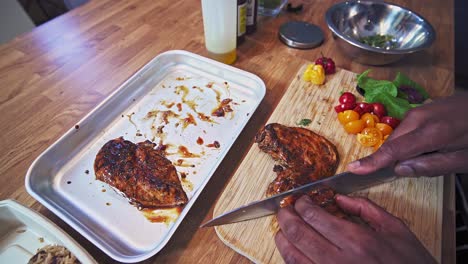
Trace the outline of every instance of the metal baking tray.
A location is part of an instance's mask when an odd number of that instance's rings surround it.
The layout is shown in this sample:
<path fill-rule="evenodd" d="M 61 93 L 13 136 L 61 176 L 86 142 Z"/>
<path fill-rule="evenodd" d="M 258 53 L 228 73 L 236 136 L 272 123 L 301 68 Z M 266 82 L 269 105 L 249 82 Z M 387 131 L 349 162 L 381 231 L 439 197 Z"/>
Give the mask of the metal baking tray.
<path fill-rule="evenodd" d="M 33 163 L 27 173 L 25 183 L 28 193 L 70 225 L 112 258 L 122 262 L 137 262 L 151 257 L 163 248 L 177 228 L 252 115 L 265 95 L 265 85 L 259 77 L 239 69 L 184 51 L 176 51 L 161 53 L 136 73 L 65 134 L 41 154 Z M 153 222 L 120 194 L 104 182 L 95 180 L 93 165 L 96 154 L 107 141 L 121 136 L 135 143 L 149 140 L 167 145 L 167 158 L 175 164 L 189 201 L 179 213 L 173 210 L 158 211 L 155 215 L 166 214 L 165 222 Z M 228 98 L 233 100 L 228 105 L 234 111 L 225 113 L 224 118 L 210 115 L 221 101 Z M 190 157 L 180 147 L 184 147 L 194 156 Z"/>

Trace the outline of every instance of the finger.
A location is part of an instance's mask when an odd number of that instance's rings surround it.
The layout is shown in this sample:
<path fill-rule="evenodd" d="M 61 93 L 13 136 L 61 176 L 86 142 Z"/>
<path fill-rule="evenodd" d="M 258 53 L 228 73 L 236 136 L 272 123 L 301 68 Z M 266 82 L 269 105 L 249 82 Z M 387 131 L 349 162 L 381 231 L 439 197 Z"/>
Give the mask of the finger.
<path fill-rule="evenodd" d="M 438 176 L 450 173 L 468 173 L 468 150 L 460 150 L 462 151 L 438 153 L 438 152 L 420 156 L 398 163 L 394 170 L 398 175 L 407 177 L 424 176 Z"/>
<path fill-rule="evenodd" d="M 403 119 L 401 123 L 395 128 L 388 138 L 387 141 L 389 141 L 395 138 L 397 138 L 410 132 L 416 129 L 422 125 L 424 121 L 424 119 L 421 115 L 421 117 L 413 118 L 413 120 Z"/>
<path fill-rule="evenodd" d="M 408 133 L 384 143 L 376 152 L 368 156 L 348 164 L 347 169 L 353 173 L 362 174 L 367 174 L 382 168 L 395 165 L 398 160 L 403 160 L 411 158 L 421 154 L 437 150 L 444 146 L 437 141 L 434 141 L 434 136 L 425 127 L 420 129 L 414 130 Z"/>
<path fill-rule="evenodd" d="M 468 149 L 468 133 L 464 135 L 453 140 L 442 149 L 442 151 L 449 152 L 456 151 L 464 149 Z"/>
<path fill-rule="evenodd" d="M 349 229 L 352 229 L 354 224 L 343 219 L 341 219 L 329 213 L 319 206 L 313 203 L 311 199 L 307 196 L 303 196 L 295 202 L 295 210 L 304 221 L 326 238 L 334 244 L 341 248 L 347 244 L 351 243 L 352 237 L 345 235 L 346 231 L 353 232 Z"/>
<path fill-rule="evenodd" d="M 330 252 L 331 256 L 338 253 L 338 248 L 328 240 L 321 235 L 299 217 L 293 209 L 292 207 L 288 207 L 279 210 L 277 218 L 281 231 L 290 243 L 294 245 L 300 252 L 313 261 L 320 262 L 318 263 L 326 262 L 328 254 L 324 256 L 323 252 Z"/>
<path fill-rule="evenodd" d="M 288 240 L 282 232 L 281 230 L 276 234 L 275 238 L 275 242 L 278 249 L 285 263 L 314 263 L 309 259 L 303 254 L 291 243 Z"/>
<path fill-rule="evenodd" d="M 402 221 L 392 215 L 386 211 L 381 207 L 369 200 L 364 198 L 358 198 L 350 197 L 342 195 L 337 195 L 335 199 L 339 207 L 344 211 L 349 214 L 360 217 L 362 219 L 372 228 L 376 231 L 379 232 L 386 230 L 395 228 L 396 226 L 400 227 Z"/>

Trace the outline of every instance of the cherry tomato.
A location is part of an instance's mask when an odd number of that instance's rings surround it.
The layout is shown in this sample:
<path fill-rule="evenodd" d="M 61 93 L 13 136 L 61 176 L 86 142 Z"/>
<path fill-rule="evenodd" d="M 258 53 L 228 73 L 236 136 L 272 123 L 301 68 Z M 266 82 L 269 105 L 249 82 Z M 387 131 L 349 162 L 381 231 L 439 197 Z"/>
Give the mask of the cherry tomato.
<path fill-rule="evenodd" d="M 342 112 L 346 110 L 350 110 L 354 109 L 355 105 L 356 104 L 346 103 L 345 104 L 341 104 L 334 107 L 335 111 L 338 113 Z"/>
<path fill-rule="evenodd" d="M 381 122 L 387 124 L 393 128 L 394 129 L 399 125 L 400 121 L 399 119 L 393 117 L 387 116 L 385 116 L 381 118 Z"/>
<path fill-rule="evenodd" d="M 390 125 L 383 123 L 376 123 L 375 126 L 382 134 L 384 136 L 390 135 L 392 133 L 393 129 Z"/>
<path fill-rule="evenodd" d="M 365 113 L 357 104 L 356 107 L 352 110 L 356 112 L 361 116 Z"/>
<path fill-rule="evenodd" d="M 362 109 L 364 113 L 371 113 L 373 111 L 373 107 L 372 104 L 367 103 L 363 102 L 361 102 L 357 104 L 358 107 Z"/>
<path fill-rule="evenodd" d="M 363 120 L 358 119 L 358 120 L 351 121 L 345 124 L 344 127 L 345 131 L 350 134 L 356 134 L 360 132 L 365 128 L 365 124 Z"/>
<path fill-rule="evenodd" d="M 360 116 L 358 115 L 360 114 L 352 110 L 345 110 L 345 111 L 338 113 L 338 119 L 341 124 L 344 125 L 349 122 L 351 121 L 358 120 Z"/>
<path fill-rule="evenodd" d="M 375 115 L 370 113 L 364 113 L 361 117 L 361 121 L 362 119 L 365 123 L 365 127 L 375 127 L 375 124 L 379 122 L 379 118 Z"/>
<path fill-rule="evenodd" d="M 380 140 L 377 144 L 373 146 L 375 152 L 376 151 L 382 146 L 382 145 L 385 141 L 386 140 Z"/>
<path fill-rule="evenodd" d="M 315 64 L 321 65 L 324 67 L 325 71 L 326 74 L 330 74 L 335 73 L 336 70 L 334 61 L 330 58 L 324 57 L 323 56 L 317 59 L 316 58 Z"/>
<path fill-rule="evenodd" d="M 374 151 L 377 151 L 387 139 L 389 136 L 390 135 L 385 135 L 387 136 L 384 136 L 383 140 L 382 140 L 374 146 Z"/>
<path fill-rule="evenodd" d="M 345 92 L 340 96 L 339 101 L 342 104 L 350 103 L 352 104 L 356 104 L 356 100 L 355 95 L 349 92 Z"/>
<path fill-rule="evenodd" d="M 386 111 L 385 106 L 381 103 L 374 103 L 372 104 L 373 108 L 372 112 L 380 118 L 381 118 L 386 115 Z"/>
<path fill-rule="evenodd" d="M 372 128 L 368 127 L 369 128 L 365 128 L 361 131 L 362 132 L 357 134 L 357 139 L 360 144 L 364 146 L 369 147 L 377 145 L 380 141 L 383 141 L 383 137 L 381 132 L 376 128 Z"/>
<path fill-rule="evenodd" d="M 374 137 L 377 137 L 379 139 L 383 139 L 383 135 L 381 134 L 380 130 L 379 130 L 376 128 L 366 128 L 361 131 L 361 134 L 366 135 L 370 135 Z"/>

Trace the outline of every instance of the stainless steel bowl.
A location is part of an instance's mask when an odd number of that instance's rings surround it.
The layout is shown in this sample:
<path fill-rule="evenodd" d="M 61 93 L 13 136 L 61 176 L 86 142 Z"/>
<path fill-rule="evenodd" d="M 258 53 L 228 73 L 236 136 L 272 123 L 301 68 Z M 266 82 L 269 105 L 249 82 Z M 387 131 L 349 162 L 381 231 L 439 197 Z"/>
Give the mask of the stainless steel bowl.
<path fill-rule="evenodd" d="M 382 65 L 394 62 L 409 54 L 428 48 L 434 41 L 436 37 L 435 31 L 428 21 L 421 16 L 412 11 L 396 5 L 382 2 L 352 1 L 346 1 L 332 6 L 326 13 L 326 21 L 329 28 L 333 33 L 335 40 L 341 51 L 355 61 L 363 64 L 376 65 Z M 389 43 L 382 48 L 378 48 L 370 46 L 361 42 L 362 38 L 377 35 L 389 35 L 393 37 Z"/>

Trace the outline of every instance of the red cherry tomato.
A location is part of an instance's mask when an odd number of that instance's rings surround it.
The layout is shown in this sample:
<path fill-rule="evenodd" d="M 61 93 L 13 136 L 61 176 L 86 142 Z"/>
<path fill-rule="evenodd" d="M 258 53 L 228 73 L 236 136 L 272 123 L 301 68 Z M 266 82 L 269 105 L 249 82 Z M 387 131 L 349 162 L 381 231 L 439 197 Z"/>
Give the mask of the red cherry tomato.
<path fill-rule="evenodd" d="M 330 74 L 335 73 L 336 70 L 334 61 L 330 58 L 324 57 L 323 56 L 317 59 L 316 58 L 315 64 L 322 65 L 324 69 L 326 74 Z"/>
<path fill-rule="evenodd" d="M 323 66 L 324 62 L 325 57 L 324 59 L 324 57 L 322 57 L 318 58 L 315 62 L 315 64 L 319 64 Z"/>
<path fill-rule="evenodd" d="M 385 116 L 381 118 L 381 122 L 387 124 L 393 128 L 394 129 L 399 125 L 400 121 L 399 119 L 393 117 L 387 116 Z"/>
<path fill-rule="evenodd" d="M 386 111 L 385 106 L 381 103 L 373 103 L 372 106 L 373 106 L 373 110 L 372 112 L 380 118 L 378 119 L 380 119 L 386 115 Z"/>
<path fill-rule="evenodd" d="M 365 113 L 362 108 L 360 108 L 357 104 L 356 107 L 352 110 L 358 113 L 360 117 L 361 116 L 364 114 L 365 114 Z"/>
<path fill-rule="evenodd" d="M 333 61 L 330 57 L 325 64 L 325 70 L 326 74 L 331 74 L 336 72 L 336 69 L 334 61 Z"/>
<path fill-rule="evenodd" d="M 350 103 L 352 104 L 356 104 L 356 99 L 354 95 L 352 93 L 348 92 L 345 92 L 340 96 L 339 101 L 342 104 Z"/>
<path fill-rule="evenodd" d="M 353 110 L 355 106 L 355 104 L 347 103 L 343 103 L 345 104 L 341 104 L 334 107 L 335 111 L 338 113 L 342 112 L 346 110 Z"/>
<path fill-rule="evenodd" d="M 373 110 L 373 105 L 368 103 L 362 102 L 361 102 L 357 104 L 359 108 L 360 107 L 363 111 L 365 113 L 371 113 Z"/>

